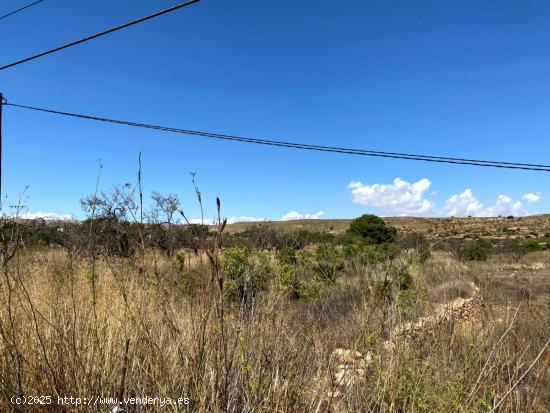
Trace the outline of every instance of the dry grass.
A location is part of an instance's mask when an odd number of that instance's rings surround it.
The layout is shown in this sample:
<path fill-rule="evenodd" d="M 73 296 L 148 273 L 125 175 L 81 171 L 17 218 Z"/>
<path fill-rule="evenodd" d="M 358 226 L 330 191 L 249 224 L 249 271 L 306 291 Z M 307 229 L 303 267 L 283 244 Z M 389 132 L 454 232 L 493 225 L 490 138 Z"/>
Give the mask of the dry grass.
<path fill-rule="evenodd" d="M 410 264 L 414 287 L 381 300 L 375 286 L 387 269 L 380 266 L 366 267 L 344 274 L 334 286 L 327 287 L 318 299 L 295 302 L 274 285 L 246 308 L 223 299 L 211 279 L 212 269 L 207 259 L 194 259 L 190 265 L 204 276 L 203 288 L 191 297 L 170 261 L 152 251 L 135 260 L 103 257 L 93 264 L 87 256 L 71 257 L 54 247 L 42 250 L 23 250 L 2 271 L 0 319 L 0 411 L 43 412 L 108 411 L 109 406 L 58 406 L 57 396 L 90 397 L 188 397 L 190 404 L 179 408 L 154 406 L 139 409 L 128 404 L 125 411 L 267 412 L 368 411 L 487 412 L 510 390 L 500 408 L 501 412 L 547 412 L 550 401 L 549 349 L 519 381 L 550 337 L 549 273 L 538 270 L 521 272 L 528 280 L 542 273 L 542 279 L 525 287 L 505 266 L 512 264 L 497 260 L 465 266 L 440 253 L 424 264 Z M 388 339 L 391 328 L 430 313 L 437 303 L 471 295 L 470 280 L 480 285 L 486 308 L 467 321 L 444 322 L 419 337 L 403 337 L 387 358 L 381 344 Z M 331 354 L 337 347 L 373 353 L 375 362 L 339 397 L 331 400 L 326 395 L 335 388 L 331 378 Z M 11 396 L 52 395 L 55 401 L 50 405 L 12 405 Z M 525 266 L 537 262 L 548 265 L 548 255 L 525 256 Z"/>

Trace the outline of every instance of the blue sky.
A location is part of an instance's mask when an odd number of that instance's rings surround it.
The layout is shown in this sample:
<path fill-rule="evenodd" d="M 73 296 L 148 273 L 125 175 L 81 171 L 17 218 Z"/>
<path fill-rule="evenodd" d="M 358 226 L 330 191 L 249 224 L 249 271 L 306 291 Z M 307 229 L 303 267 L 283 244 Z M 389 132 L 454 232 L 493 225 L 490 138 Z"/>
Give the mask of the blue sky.
<path fill-rule="evenodd" d="M 339 1 L 281 1 L 277 2 L 204 0 L 197 4 L 121 32 L 0 72 L 0 89 L 11 102 L 184 128 L 327 145 L 546 164 L 550 150 L 550 41 L 550 4 L 543 2 Z M 189 175 L 194 170 L 211 216 L 216 195 L 222 199 L 224 216 L 281 219 L 284 215 L 347 218 L 370 212 L 386 215 L 482 215 L 535 213 L 549 211 L 548 174 L 317 153 L 222 142 L 57 117 L 6 107 L 4 111 L 4 190 L 11 204 L 27 185 L 28 211 L 82 215 L 78 199 L 94 191 L 98 157 L 104 164 L 100 187 L 104 189 L 136 179 L 138 152 L 143 154 L 145 192 L 177 192 L 190 216 L 198 216 Z M 45 0 L 34 7 L 0 21 L 0 61 L 6 63 L 169 6 L 176 2 L 135 0 L 79 2 L 64 0 Z M 2 2 L 0 15 L 28 3 L 24 0 Z"/>

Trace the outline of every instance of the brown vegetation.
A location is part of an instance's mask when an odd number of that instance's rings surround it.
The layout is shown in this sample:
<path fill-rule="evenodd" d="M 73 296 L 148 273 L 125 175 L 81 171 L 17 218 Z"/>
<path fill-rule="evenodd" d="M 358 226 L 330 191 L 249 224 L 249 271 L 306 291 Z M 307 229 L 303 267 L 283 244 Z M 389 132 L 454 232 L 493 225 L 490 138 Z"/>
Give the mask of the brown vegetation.
<path fill-rule="evenodd" d="M 383 412 L 425 411 L 430 412 L 547 412 L 550 401 L 550 348 L 550 268 L 548 251 L 528 252 L 518 259 L 499 250 L 482 260 L 455 259 L 446 249 L 425 248 L 425 241 L 394 247 L 361 244 L 357 239 L 341 244 L 325 241 L 297 246 L 292 237 L 276 238 L 291 244 L 265 249 L 261 242 L 224 248 L 225 243 L 239 240 L 223 233 L 226 229 L 222 219 L 208 232 L 186 233 L 194 246 L 167 251 L 155 241 L 154 231 L 167 231 L 161 239 L 177 242 L 170 223 L 157 221 L 150 226 L 142 224 L 139 203 L 132 211 L 137 227 L 131 227 L 128 217 L 87 221 L 89 231 L 71 245 L 32 247 L 21 244 L 20 224 L 2 221 L 4 250 L 0 291 L 0 411 L 49 412 L 108 411 L 113 405 L 78 406 L 57 404 L 57 397 L 187 397 L 190 404 L 172 407 L 124 405 L 125 411 L 270 412 Z M 53 404 L 15 405 L 12 396 L 52 395 Z M 112 244 L 97 238 L 111 234 Z"/>

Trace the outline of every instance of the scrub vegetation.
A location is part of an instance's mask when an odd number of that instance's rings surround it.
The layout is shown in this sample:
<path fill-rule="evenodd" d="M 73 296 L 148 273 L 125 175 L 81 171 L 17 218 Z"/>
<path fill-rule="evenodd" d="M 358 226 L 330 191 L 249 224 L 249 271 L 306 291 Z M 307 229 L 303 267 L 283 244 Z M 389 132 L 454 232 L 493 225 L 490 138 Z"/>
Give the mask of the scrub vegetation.
<path fill-rule="evenodd" d="M 524 219 L 538 222 L 537 237 L 521 235 L 523 222 L 511 217 L 486 221 L 491 235 L 482 237 L 461 220 L 385 220 L 371 215 L 333 224 L 321 221 L 274 224 L 270 222 L 230 226 L 222 219 L 222 203 L 217 200 L 217 222 L 211 226 L 190 224 L 177 196 L 154 193 L 150 209 L 145 211 L 139 186 L 125 186 L 106 193 L 97 193 L 81 201 L 88 218 L 81 222 L 28 221 L 6 216 L 0 221 L 0 364 L 0 410 L 16 412 L 107 411 L 114 406 L 13 405 L 12 396 L 47 395 L 53 396 L 154 397 L 188 398 L 190 404 L 176 408 L 149 406 L 146 411 L 231 412 L 488 412 L 548 412 L 550 401 L 550 290 L 550 252 L 546 247 L 550 230 L 547 217 Z M 196 187 L 197 200 L 202 210 L 202 196 Z M 125 411 L 143 411 L 127 404 Z"/>

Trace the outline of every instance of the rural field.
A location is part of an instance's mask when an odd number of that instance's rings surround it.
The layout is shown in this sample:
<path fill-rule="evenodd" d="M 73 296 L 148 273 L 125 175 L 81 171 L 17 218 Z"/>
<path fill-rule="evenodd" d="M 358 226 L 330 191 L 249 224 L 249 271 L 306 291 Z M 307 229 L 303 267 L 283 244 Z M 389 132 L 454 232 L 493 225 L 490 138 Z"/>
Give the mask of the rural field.
<path fill-rule="evenodd" d="M 550 283 L 550 216 L 444 219 L 380 218 L 368 214 L 353 220 L 311 220 L 226 225 L 223 219 L 209 226 L 187 224 L 176 197 L 155 194 L 156 207 L 144 212 L 126 197 L 115 194 L 82 201 L 90 216 L 84 222 L 5 219 L 1 221 L 2 270 L 0 321 L 0 410 L 18 412 L 83 411 L 298 412 L 549 412 L 550 400 Z M 158 398 L 158 403 L 143 406 L 129 398 Z M 15 402 L 13 398 L 34 396 L 38 399 Z"/>
<path fill-rule="evenodd" d="M 0 2 L 0 265 L 0 413 L 550 413 L 550 160 L 550 2 L 323 0 L 279 1 L 139 0 L 12 0 Z"/>

